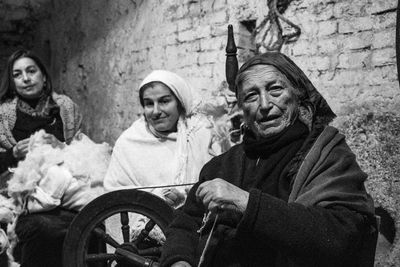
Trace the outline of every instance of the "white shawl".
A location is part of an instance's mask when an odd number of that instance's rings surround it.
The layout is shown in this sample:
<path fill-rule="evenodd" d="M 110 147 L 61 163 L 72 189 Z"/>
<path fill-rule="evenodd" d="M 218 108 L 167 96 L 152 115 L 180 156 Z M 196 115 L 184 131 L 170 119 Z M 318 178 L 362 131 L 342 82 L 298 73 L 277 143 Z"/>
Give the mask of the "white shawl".
<path fill-rule="evenodd" d="M 185 110 L 185 114 L 181 114 L 177 127 L 177 133 L 172 133 L 164 138 L 157 137 L 151 133 L 143 116 L 132 124 L 132 126 L 123 132 L 116 142 L 109 167 L 104 182 L 104 188 L 109 191 L 121 189 L 174 184 L 192 183 L 198 180 L 199 173 L 204 164 L 213 156 L 211 151 L 212 139 L 211 123 L 205 117 L 193 114 L 195 109 L 192 89 L 182 78 L 175 74 L 167 71 L 156 70 L 146 77 L 140 86 L 141 89 L 147 83 L 156 81 L 161 82 L 168 86 L 181 103 Z M 214 146 L 216 153 L 220 153 L 219 149 Z"/>

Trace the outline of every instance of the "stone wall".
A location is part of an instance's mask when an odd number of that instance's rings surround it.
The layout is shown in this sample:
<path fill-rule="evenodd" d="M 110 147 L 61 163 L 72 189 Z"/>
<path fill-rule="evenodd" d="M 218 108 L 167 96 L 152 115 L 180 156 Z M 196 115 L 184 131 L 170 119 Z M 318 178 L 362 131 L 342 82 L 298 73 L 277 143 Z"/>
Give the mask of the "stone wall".
<path fill-rule="evenodd" d="M 50 4 L 50 0 L 1 0 L 0 3 L 0 74 L 6 66 L 7 58 L 15 51 L 21 48 L 32 49 L 42 58 L 46 64 L 50 64 L 50 48 L 47 42 L 48 38 L 37 38 L 36 34 L 36 26 L 39 21 L 45 18 L 49 18 L 52 8 Z"/>
<path fill-rule="evenodd" d="M 0 7 L 0 72 L 2 72 L 5 67 L 7 60 L 8 56 L 18 48 L 24 45 L 28 47 L 32 47 L 32 37 L 31 33 L 27 30 L 26 23 L 23 23 L 29 15 L 29 9 L 25 6 L 20 6 L 19 3 L 15 3 L 9 0 L 8 3 L 3 3 Z"/>

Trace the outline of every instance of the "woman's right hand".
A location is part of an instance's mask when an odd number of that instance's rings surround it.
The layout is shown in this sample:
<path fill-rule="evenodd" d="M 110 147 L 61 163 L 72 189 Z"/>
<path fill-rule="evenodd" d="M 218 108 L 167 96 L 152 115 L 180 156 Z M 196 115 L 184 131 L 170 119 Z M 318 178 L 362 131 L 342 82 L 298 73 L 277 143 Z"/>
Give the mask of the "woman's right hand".
<path fill-rule="evenodd" d="M 188 262 L 184 261 L 181 261 L 177 262 L 171 265 L 171 267 L 191 267 L 191 266 Z"/>
<path fill-rule="evenodd" d="M 26 139 L 21 140 L 14 146 L 12 152 L 13 150 L 13 155 L 16 159 L 20 159 L 25 157 L 28 152 L 30 138 L 26 138 Z"/>

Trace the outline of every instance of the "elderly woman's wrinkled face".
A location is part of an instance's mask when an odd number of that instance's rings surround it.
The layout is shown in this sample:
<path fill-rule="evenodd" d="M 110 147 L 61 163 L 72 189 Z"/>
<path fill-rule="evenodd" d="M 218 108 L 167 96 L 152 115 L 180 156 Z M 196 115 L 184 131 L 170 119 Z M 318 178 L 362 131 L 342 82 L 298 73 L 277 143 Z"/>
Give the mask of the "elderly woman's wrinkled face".
<path fill-rule="evenodd" d="M 259 138 L 268 138 L 280 133 L 284 129 L 289 126 L 295 117 L 298 110 L 298 103 L 294 88 L 284 74 L 277 70 L 274 66 L 268 65 L 257 65 L 246 70 L 246 74 L 238 86 L 239 105 L 243 108 L 244 118 L 247 125 L 254 133 Z"/>
<path fill-rule="evenodd" d="M 168 133 L 169 132 L 175 132 L 177 129 L 177 122 L 179 118 L 180 114 L 180 107 L 178 99 L 176 97 L 168 87 L 162 83 L 154 83 L 146 88 L 143 93 L 143 102 L 144 114 L 147 121 L 156 131 Z"/>
<path fill-rule="evenodd" d="M 33 59 L 26 57 L 22 57 L 15 61 L 13 66 L 12 75 L 16 90 L 19 95 L 26 98 L 30 99 L 34 99 L 40 97 L 44 87 L 44 83 L 46 82 L 46 78 L 38 66 Z"/>

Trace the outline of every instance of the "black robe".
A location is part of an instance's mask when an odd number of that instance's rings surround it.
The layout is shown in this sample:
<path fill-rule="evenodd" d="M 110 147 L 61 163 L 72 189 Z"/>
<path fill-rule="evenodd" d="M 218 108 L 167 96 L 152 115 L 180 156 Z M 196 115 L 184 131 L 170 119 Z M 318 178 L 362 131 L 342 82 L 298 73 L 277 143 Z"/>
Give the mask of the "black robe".
<path fill-rule="evenodd" d="M 247 208 L 243 215 L 225 211 L 219 215 L 216 228 L 213 233 L 210 246 L 206 253 L 205 266 L 358 266 L 366 260 L 372 267 L 375 242 L 371 235 L 374 230 L 373 204 L 363 185 L 366 175 L 359 168 L 354 155 L 346 144 L 343 137 L 332 127 L 327 127 L 317 139 L 303 160 L 289 189 L 289 197 L 285 199 L 269 194 L 258 188 L 244 188 L 250 192 Z M 169 266 L 173 263 L 182 260 L 189 262 L 192 266 L 196 266 L 213 221 L 212 217 L 200 236 L 197 231 L 200 227 L 205 210 L 202 204 L 196 201 L 195 192 L 201 182 L 219 177 L 231 183 L 243 188 L 243 157 L 246 157 L 243 145 L 238 145 L 207 163 L 200 174 L 200 181 L 191 190 L 182 211 L 177 211 L 177 215 L 167 231 L 167 240 L 164 246 L 161 260 L 162 266 Z M 366 252 L 369 258 L 365 259 Z"/>

